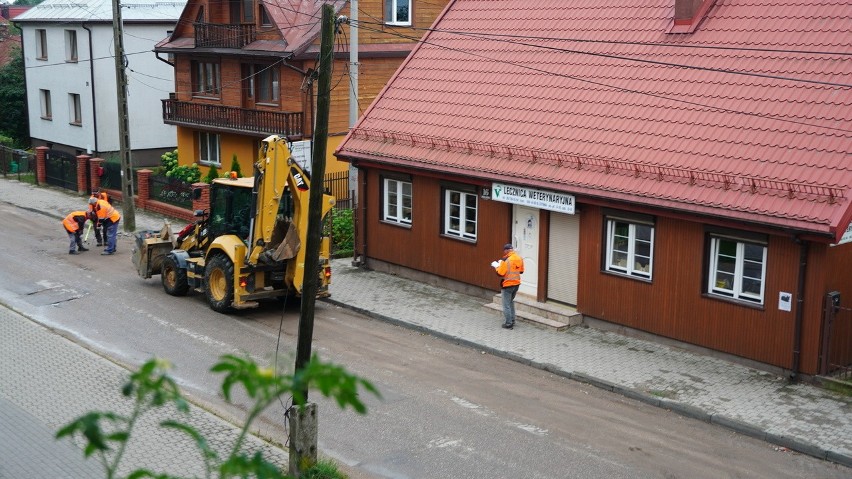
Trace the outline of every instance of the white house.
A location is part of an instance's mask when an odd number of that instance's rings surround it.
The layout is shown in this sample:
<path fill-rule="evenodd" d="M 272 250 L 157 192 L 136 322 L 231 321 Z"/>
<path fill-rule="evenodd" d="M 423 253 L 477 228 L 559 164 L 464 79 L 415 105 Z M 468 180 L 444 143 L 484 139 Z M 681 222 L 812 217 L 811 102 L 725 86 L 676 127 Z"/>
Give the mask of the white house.
<path fill-rule="evenodd" d="M 87 154 L 107 158 L 120 150 L 112 2 L 108 0 L 46 0 L 11 20 L 22 30 L 31 141 L 34 146 L 46 146 L 73 154 Z M 173 150 L 177 144 L 175 126 L 163 124 L 161 101 L 174 91 L 174 73 L 166 58 L 158 57 L 153 51 L 154 45 L 172 32 L 186 1 L 133 0 L 122 5 L 123 43 L 127 68 L 130 147 L 135 165 L 156 165 L 162 152 Z"/>

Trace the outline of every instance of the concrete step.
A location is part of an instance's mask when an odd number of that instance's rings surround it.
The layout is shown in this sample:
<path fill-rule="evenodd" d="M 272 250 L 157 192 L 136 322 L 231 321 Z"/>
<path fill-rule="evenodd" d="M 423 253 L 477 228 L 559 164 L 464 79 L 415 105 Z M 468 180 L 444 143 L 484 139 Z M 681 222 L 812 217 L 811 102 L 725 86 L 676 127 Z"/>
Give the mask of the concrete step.
<path fill-rule="evenodd" d="M 515 299 L 516 320 L 527 322 L 560 331 L 582 323 L 583 317 L 575 308 L 565 305 L 549 303 L 540 303 L 531 298 L 519 295 Z M 502 317 L 502 296 L 498 294 L 493 297 L 492 302 L 484 305 L 486 309 L 493 311 Z"/>

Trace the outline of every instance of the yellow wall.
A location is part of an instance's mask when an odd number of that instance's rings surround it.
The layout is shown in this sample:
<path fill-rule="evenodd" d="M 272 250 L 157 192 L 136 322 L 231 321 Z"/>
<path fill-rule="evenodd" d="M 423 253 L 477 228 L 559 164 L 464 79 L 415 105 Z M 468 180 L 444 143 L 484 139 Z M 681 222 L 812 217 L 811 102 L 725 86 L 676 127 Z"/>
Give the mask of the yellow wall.
<path fill-rule="evenodd" d="M 256 147 L 260 142 L 258 138 L 239 135 L 220 133 L 220 153 L 221 167 L 217 168 L 220 175 L 230 170 L 233 154 L 236 154 L 243 176 L 253 176 L 253 164 L 256 159 Z M 190 165 L 198 162 L 199 154 L 195 139 L 195 130 L 184 127 L 178 127 L 177 132 L 179 165 Z M 326 173 L 331 173 L 343 171 L 348 171 L 349 163 L 338 160 L 333 154 L 344 138 L 343 134 L 328 137 L 326 156 Z M 210 168 L 199 164 L 199 168 L 203 178 Z"/>

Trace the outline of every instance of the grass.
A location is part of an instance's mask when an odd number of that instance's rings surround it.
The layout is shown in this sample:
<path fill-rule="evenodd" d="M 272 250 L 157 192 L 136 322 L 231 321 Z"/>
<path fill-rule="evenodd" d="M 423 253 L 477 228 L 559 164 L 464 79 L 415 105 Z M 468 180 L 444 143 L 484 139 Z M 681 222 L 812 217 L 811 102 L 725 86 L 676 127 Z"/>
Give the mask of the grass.
<path fill-rule="evenodd" d="M 300 478 L 305 479 L 348 479 L 347 475 L 340 471 L 335 462 L 327 459 L 320 459 L 315 465 L 300 475 Z"/>

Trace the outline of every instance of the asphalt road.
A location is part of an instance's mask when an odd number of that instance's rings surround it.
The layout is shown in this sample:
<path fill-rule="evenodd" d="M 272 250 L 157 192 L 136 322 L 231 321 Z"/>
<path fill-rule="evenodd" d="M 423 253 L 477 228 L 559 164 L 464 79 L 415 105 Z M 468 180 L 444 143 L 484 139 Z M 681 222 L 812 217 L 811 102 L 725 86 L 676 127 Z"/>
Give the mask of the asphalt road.
<path fill-rule="evenodd" d="M 849 477 L 849 469 L 788 451 L 707 423 L 696 421 L 579 383 L 416 332 L 363 317 L 324 303 L 317 303 L 313 351 L 374 382 L 382 393 L 382 398 L 365 397 L 370 412 L 364 416 L 340 409 L 314 392 L 310 398 L 319 404 L 319 439 L 321 452 L 339 461 L 354 478 L 545 478 L 564 477 L 655 478 L 752 477 L 756 478 Z M 169 358 L 176 366 L 175 374 L 183 388 L 198 404 L 237 422 L 243 415 L 242 404 L 228 405 L 221 397 L 218 378 L 207 370 L 219 356 L 228 353 L 246 353 L 266 363 L 277 359 L 282 369 L 292 367 L 296 344 L 298 305 L 291 304 L 284 310 L 275 302 L 227 317 L 209 310 L 201 294 L 178 299 L 164 294 L 157 278 L 144 280 L 137 276 L 130 260 L 131 236 L 120 237 L 116 256 L 100 256 L 96 250 L 74 256 L 67 255 L 67 239 L 58 220 L 0 203 L 0 242 L 3 252 L 0 268 L 0 300 L 83 345 L 119 363 L 134 366 L 154 355 Z M 283 406 L 267 412 L 259 425 L 259 434 L 279 442 L 285 442 Z"/>

